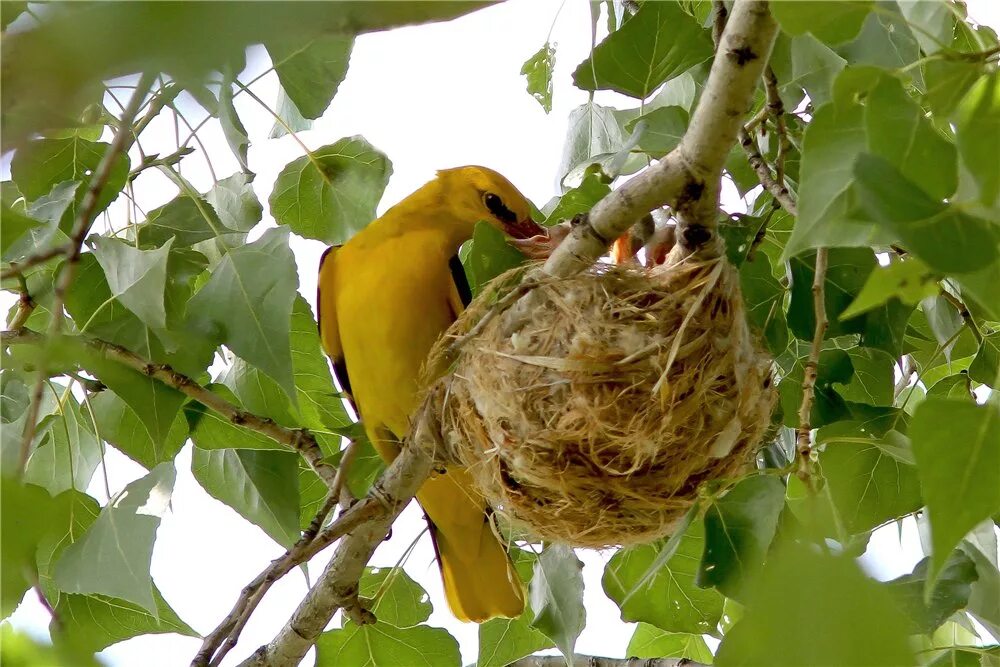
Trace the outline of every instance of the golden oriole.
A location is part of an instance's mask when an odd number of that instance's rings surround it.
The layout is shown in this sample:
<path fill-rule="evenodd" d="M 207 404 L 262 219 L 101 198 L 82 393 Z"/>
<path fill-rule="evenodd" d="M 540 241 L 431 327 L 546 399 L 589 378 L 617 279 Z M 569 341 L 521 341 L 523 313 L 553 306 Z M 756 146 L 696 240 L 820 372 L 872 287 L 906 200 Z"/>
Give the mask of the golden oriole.
<path fill-rule="evenodd" d="M 397 204 L 343 245 L 329 248 L 321 259 L 317 295 L 322 343 L 333 364 L 342 388 L 352 397 L 370 441 L 387 462 L 398 454 L 400 441 L 408 434 L 410 416 L 417 407 L 419 373 L 433 344 L 463 310 L 471 295 L 457 252 L 461 244 L 471 238 L 476 221 L 486 220 L 514 239 L 532 239 L 545 231 L 531 220 L 528 201 L 505 177 L 485 167 L 467 166 L 437 172 L 437 177 Z M 464 470 L 451 468 L 427 481 L 416 495 L 426 514 L 437 553 L 447 599 L 456 618 L 480 622 L 495 616 L 515 617 L 523 611 L 524 597 L 521 583 L 491 525 L 485 506 Z"/>

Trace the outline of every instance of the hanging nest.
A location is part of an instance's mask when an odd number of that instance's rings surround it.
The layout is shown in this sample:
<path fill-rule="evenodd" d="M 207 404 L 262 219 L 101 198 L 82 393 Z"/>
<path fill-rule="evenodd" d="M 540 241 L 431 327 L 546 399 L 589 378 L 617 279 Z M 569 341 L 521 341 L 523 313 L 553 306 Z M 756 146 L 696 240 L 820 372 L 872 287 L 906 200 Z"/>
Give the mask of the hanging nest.
<path fill-rule="evenodd" d="M 747 326 L 736 270 L 716 250 L 713 257 L 694 255 L 682 258 L 678 248 L 661 267 L 595 265 L 592 270 L 569 279 L 556 279 L 538 286 L 530 319 L 511 328 L 511 312 L 496 313 L 461 348 L 439 410 L 447 457 L 469 471 L 480 491 L 496 511 L 532 536 L 576 546 L 595 548 L 646 542 L 668 534 L 695 501 L 702 482 L 739 477 L 750 465 L 769 420 L 776 396 L 771 381 L 771 359 L 758 348 Z M 501 293 L 517 282 L 508 274 L 495 280 L 472 304 L 437 346 L 430 367 L 440 367 L 448 346 L 494 309 Z"/>

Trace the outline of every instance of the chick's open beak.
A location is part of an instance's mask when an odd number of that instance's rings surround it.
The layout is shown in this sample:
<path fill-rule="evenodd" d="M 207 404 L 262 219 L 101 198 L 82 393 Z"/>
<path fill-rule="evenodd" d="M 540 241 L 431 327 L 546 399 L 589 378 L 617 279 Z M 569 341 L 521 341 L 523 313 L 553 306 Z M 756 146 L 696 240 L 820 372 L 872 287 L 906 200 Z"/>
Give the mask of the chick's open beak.
<path fill-rule="evenodd" d="M 540 235 L 546 235 L 546 230 L 528 217 L 524 221 L 503 222 L 503 229 L 506 235 L 513 239 L 528 239 Z"/>

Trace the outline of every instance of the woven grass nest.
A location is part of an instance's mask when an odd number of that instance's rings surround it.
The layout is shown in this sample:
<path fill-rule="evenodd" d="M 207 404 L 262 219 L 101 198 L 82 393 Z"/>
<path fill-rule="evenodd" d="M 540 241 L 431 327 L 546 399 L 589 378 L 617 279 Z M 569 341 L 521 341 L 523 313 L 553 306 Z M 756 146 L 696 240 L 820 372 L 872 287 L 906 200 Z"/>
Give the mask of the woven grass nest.
<path fill-rule="evenodd" d="M 494 313 L 478 335 L 461 346 L 439 412 L 447 456 L 468 470 L 489 504 L 515 527 L 539 539 L 592 548 L 646 542 L 668 534 L 694 502 L 703 481 L 738 478 L 750 466 L 777 397 L 771 383 L 771 359 L 760 350 L 747 326 L 737 272 L 715 249 L 714 257 L 682 256 L 676 247 L 665 265 L 653 268 L 600 264 L 579 276 L 542 283 L 530 318 L 511 333 L 509 312 Z M 511 274 L 499 278 L 475 300 L 438 346 L 438 354 L 479 322 L 515 280 Z"/>

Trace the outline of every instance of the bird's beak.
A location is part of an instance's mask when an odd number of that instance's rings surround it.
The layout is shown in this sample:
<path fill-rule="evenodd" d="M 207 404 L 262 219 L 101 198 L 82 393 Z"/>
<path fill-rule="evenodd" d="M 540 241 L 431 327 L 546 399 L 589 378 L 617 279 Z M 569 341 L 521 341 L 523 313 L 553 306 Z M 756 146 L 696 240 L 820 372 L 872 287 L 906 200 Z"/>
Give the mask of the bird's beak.
<path fill-rule="evenodd" d="M 503 223 L 503 230 L 506 235 L 514 239 L 528 239 L 540 235 L 546 235 L 546 230 L 529 218 L 522 221 L 508 222 Z"/>

